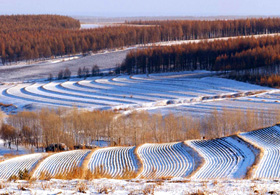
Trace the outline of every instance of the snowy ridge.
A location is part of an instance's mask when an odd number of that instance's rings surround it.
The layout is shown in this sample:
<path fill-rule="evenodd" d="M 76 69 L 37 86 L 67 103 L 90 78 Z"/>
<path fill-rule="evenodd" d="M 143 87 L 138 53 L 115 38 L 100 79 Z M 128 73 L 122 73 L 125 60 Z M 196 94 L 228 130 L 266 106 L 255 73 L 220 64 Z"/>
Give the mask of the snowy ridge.
<path fill-rule="evenodd" d="M 253 164 L 255 159 L 254 154 L 246 145 L 244 142 L 242 143 L 241 139 L 235 139 L 231 137 L 227 137 L 218 139 L 211 140 L 189 141 L 186 143 L 198 151 L 205 160 L 205 164 L 194 174 L 192 178 L 196 179 L 229 178 L 240 178 L 244 177 L 247 171 L 247 168 Z"/>
<path fill-rule="evenodd" d="M 18 176 L 18 174 L 20 170 L 24 171 L 26 169 L 30 172 L 36 165 L 44 156 L 44 154 L 42 154 L 36 153 L 38 154 L 33 154 L 25 155 L 7 160 L 0 163 L 0 179 L 10 179 L 8 178 L 14 175 Z"/>
<path fill-rule="evenodd" d="M 263 155 L 259 164 L 253 176 L 253 178 L 258 178 L 271 179 L 280 178 L 280 127 L 276 125 L 276 126 L 266 128 L 246 133 L 241 133 L 240 135 L 251 142 L 264 150 Z"/>
<path fill-rule="evenodd" d="M 145 144 L 141 146 L 136 150 L 143 164 L 143 170 L 138 177 L 141 178 L 152 178 L 173 177 L 185 177 L 189 175 L 193 171 L 194 167 L 194 160 L 191 155 L 187 152 L 186 147 L 183 143 L 179 143 L 159 144 Z"/>
<path fill-rule="evenodd" d="M 112 178 L 116 177 L 120 177 L 127 172 L 132 172 L 136 173 L 138 169 L 137 162 L 134 153 L 135 147 L 108 147 L 110 148 L 99 149 L 93 153 L 90 160 L 88 164 L 88 168 L 91 172 L 95 172 L 97 168 L 98 169 L 101 169 L 102 167 L 102 171 L 106 174 L 110 175 Z"/>
<path fill-rule="evenodd" d="M 41 174 L 50 174 L 50 176 L 56 176 L 56 175 L 69 173 L 69 171 L 71 171 L 75 168 L 81 167 L 82 163 L 84 159 L 90 152 L 90 150 L 76 150 L 74 151 L 70 151 L 54 154 L 44 160 L 39 166 L 36 170 L 33 175 L 34 178 L 39 178 Z"/>

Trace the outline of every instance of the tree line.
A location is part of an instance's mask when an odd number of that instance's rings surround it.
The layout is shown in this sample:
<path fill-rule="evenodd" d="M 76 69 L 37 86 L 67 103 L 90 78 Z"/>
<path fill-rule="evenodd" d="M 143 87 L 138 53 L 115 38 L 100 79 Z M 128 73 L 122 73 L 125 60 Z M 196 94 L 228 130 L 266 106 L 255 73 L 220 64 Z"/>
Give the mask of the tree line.
<path fill-rule="evenodd" d="M 264 112 L 251 110 L 231 110 L 224 108 L 219 111 L 214 109 L 211 114 L 201 117 L 186 115 L 180 115 L 170 114 L 166 115 L 156 114 L 152 114 L 145 112 L 135 112 L 128 115 L 122 115 L 115 111 L 86 111 L 75 109 L 69 109 L 61 108 L 56 110 L 44 109 L 37 111 L 24 111 L 8 117 L 0 128 L 0 135 L 2 139 L 11 143 L 30 145 L 34 147 L 45 147 L 52 143 L 65 143 L 69 148 L 73 149 L 75 145 L 82 144 L 89 144 L 93 141 L 104 140 L 119 146 L 132 145 L 139 145 L 145 143 L 164 143 L 194 139 L 200 139 L 204 137 L 208 139 L 231 135 L 241 131 L 248 131 L 273 125 L 280 119 L 279 111 L 274 110 Z"/>
<path fill-rule="evenodd" d="M 117 68 L 117 72 L 124 72 L 129 74 L 148 73 L 154 73 L 174 71 L 195 70 L 223 71 L 236 70 L 236 71 L 253 69 L 261 67 L 267 67 L 267 69 L 263 69 L 263 72 L 275 69 L 270 68 L 280 64 L 280 36 L 266 36 L 259 38 L 250 37 L 248 38 L 240 38 L 224 40 L 207 41 L 196 43 L 168 46 L 160 46 L 137 50 L 133 50 L 128 53 L 123 63 Z"/>
<path fill-rule="evenodd" d="M 173 40 L 192 39 L 198 39 L 231 36 L 236 36 L 253 34 L 274 33 L 280 31 L 280 19 L 276 18 L 237 20 L 196 21 L 175 21 L 155 22 L 148 26 L 143 27 L 128 25 L 115 26 L 93 29 L 80 30 L 78 21 L 67 17 L 42 15 L 40 16 L 2 16 L 3 20 L 1 18 L 0 31 L 0 52 L 2 64 L 27 60 L 32 60 L 48 58 L 54 56 L 58 56 L 81 53 L 85 54 L 90 51 L 96 51 L 104 49 L 118 48 L 131 45 Z"/>
<path fill-rule="evenodd" d="M 87 67 L 84 66 L 82 69 L 80 66 L 77 72 L 77 77 L 80 78 L 84 78 L 96 76 L 103 76 L 104 74 L 100 72 L 99 66 L 97 65 L 93 65 L 91 69 L 91 70 Z M 59 80 L 64 79 L 70 79 L 72 74 L 72 73 L 68 67 L 67 66 L 64 70 L 60 70 L 56 78 L 52 75 L 54 74 L 49 74 L 48 80 L 51 81 L 55 79 Z"/>
<path fill-rule="evenodd" d="M 8 33 L 27 30 L 30 31 L 46 30 L 61 29 L 79 29 L 80 27 L 80 22 L 77 20 L 73 18 L 65 16 L 55 15 L 10 15 L 12 16 L 4 15 L 0 15 L 0 32 Z"/>
<path fill-rule="evenodd" d="M 161 35 L 164 40 L 173 40 L 174 34 L 177 39 L 183 39 L 187 40 L 192 39 L 200 39 L 209 38 L 224 37 L 237 36 L 257 34 L 262 34 L 279 32 L 280 26 L 280 22 L 279 18 L 246 18 L 248 19 L 225 20 L 166 20 L 144 21 L 131 21 L 126 22 L 127 24 L 146 25 L 151 25 L 158 26 L 160 29 Z"/>

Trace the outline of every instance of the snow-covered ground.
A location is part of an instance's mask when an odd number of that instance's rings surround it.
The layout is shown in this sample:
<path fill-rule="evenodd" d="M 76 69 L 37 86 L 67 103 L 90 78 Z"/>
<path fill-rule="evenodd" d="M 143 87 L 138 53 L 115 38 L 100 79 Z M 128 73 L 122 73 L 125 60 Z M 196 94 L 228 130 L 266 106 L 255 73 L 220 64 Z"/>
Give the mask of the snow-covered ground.
<path fill-rule="evenodd" d="M 279 150 L 278 143 L 280 139 L 280 127 L 276 124 L 275 126 L 233 136 L 210 140 L 192 140 L 181 143 L 151 144 L 146 144 L 136 147 L 110 147 L 91 151 L 93 155 L 89 155 L 90 150 L 82 150 L 63 152 L 51 155 L 44 160 L 42 154 L 30 154 L 10 159 L 0 163 L 0 194 L 7 192 L 15 194 L 37 194 L 61 193 L 66 194 L 72 193 L 103 194 L 189 194 L 193 193 L 220 194 L 275 194 L 280 193 L 279 156 Z M 33 177 L 36 178 L 44 171 L 49 173 L 51 177 L 57 174 L 62 174 L 74 170 L 75 167 L 83 167 L 84 174 L 87 169 L 93 170 L 92 174 L 98 174 L 98 178 L 109 175 L 114 177 L 128 171 L 135 172 L 134 179 L 117 180 L 111 179 L 77 180 L 62 180 L 52 179 L 49 181 L 7 181 L 7 178 L 12 175 L 16 175 L 19 170 L 26 168 L 34 172 Z M 104 167 L 105 172 L 94 172 L 94 167 Z M 140 162 L 136 164 L 136 155 L 138 155 Z M 43 162 L 39 162 L 41 158 Z"/>
<path fill-rule="evenodd" d="M 158 178 L 181 177 L 185 177 L 192 173 L 195 170 L 196 164 L 199 159 L 195 159 L 194 155 L 195 151 L 193 151 L 185 145 L 181 143 L 172 143 L 168 144 L 144 144 L 138 148 L 137 152 L 143 164 L 143 170 L 137 178 L 154 178 L 152 179 Z"/>
<path fill-rule="evenodd" d="M 197 171 L 192 178 L 196 179 L 227 178 L 244 178 L 249 168 L 251 167 L 255 160 L 255 155 L 253 151 L 246 145 L 244 141 L 235 137 L 225 137 L 227 138 L 214 139 L 216 140 L 188 141 L 187 144 L 188 144 L 198 151 L 205 160 L 206 161 L 202 168 Z"/>
<path fill-rule="evenodd" d="M 75 151 L 70 151 L 58 153 L 50 156 L 43 161 L 36 170 L 33 175 L 34 178 L 40 178 L 43 174 L 47 174 L 52 177 L 59 175 L 67 174 L 77 168 L 82 166 L 83 161 L 85 158 L 90 152 L 89 150 L 73 150 Z"/>
<path fill-rule="evenodd" d="M 172 112 L 182 114 L 190 114 L 195 115 L 208 114 L 215 109 L 220 110 L 224 108 L 231 110 L 244 110 L 248 109 L 255 110 L 260 110 L 266 112 L 274 111 L 280 108 L 280 90 L 250 84 L 222 78 L 219 78 L 215 72 L 201 71 L 188 71 L 184 72 L 162 73 L 163 74 L 110 76 L 102 77 L 90 77 L 85 80 L 76 78 L 74 79 L 49 82 L 45 81 L 37 82 L 11 83 L 7 83 L 0 85 L 0 99 L 2 103 L 9 104 L 14 104 L 19 110 L 24 109 L 34 109 L 44 107 L 71 107 L 76 106 L 81 108 L 94 109 L 111 109 L 120 110 L 125 114 L 135 110 L 147 110 L 152 113 L 156 113 L 160 112 L 164 114 Z"/>
<path fill-rule="evenodd" d="M 277 124 L 275 126 L 246 133 L 239 134 L 243 137 L 257 146 L 263 149 L 263 155 L 253 177 L 256 179 L 261 178 L 271 179 L 275 179 L 280 177 L 280 128 Z"/>
<path fill-rule="evenodd" d="M 0 178 L 3 179 L 8 179 L 12 176 L 14 175 L 18 175 L 20 169 L 21 170 L 28 170 L 29 172 L 33 170 L 37 164 L 46 154 L 41 153 L 38 153 L 34 154 L 30 154 L 17 157 L 6 160 L 2 162 L 0 162 Z"/>
<path fill-rule="evenodd" d="M 16 146 L 17 145 L 11 144 L 11 148 L 10 149 L 7 141 L 5 145 L 5 143 L 4 140 L 0 139 L 0 160 L 4 158 L 4 154 L 5 155 L 7 154 L 11 156 L 12 155 L 19 155 L 32 153 L 30 152 L 32 151 L 28 149 L 20 145 L 19 144 L 18 150 Z"/>
<path fill-rule="evenodd" d="M 135 147 L 109 147 L 107 148 L 99 149 L 93 153 L 91 157 L 87 166 L 90 171 L 94 173 L 95 172 L 96 174 L 97 170 L 96 169 L 103 172 L 113 178 L 120 177 L 121 177 L 130 172 L 131 173 L 132 172 L 136 173 L 139 168 L 137 164 L 137 162 L 136 158 L 134 154 Z"/>
<path fill-rule="evenodd" d="M 223 195 L 227 194 L 234 195 L 271 194 L 280 194 L 280 184 L 278 180 L 215 180 L 197 181 L 180 178 L 173 178 L 175 179 L 162 181 L 163 180 L 124 180 L 102 179 L 97 179 L 92 181 L 80 180 L 61 180 L 53 179 L 49 181 L 42 181 L 30 182 L 26 181 L 6 182 L 0 182 L 0 194 L 14 194 L 18 195 L 25 194 L 38 194 L 42 195 L 55 194 L 106 194 L 117 195 L 140 194 L 171 195 L 196 194 L 202 194 Z"/>

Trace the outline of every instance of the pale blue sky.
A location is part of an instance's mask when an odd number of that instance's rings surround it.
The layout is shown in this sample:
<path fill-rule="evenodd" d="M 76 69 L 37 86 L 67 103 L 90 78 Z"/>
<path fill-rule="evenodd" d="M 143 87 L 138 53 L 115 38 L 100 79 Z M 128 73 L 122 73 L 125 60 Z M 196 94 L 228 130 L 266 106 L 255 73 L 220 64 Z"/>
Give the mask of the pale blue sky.
<path fill-rule="evenodd" d="M 53 14 L 74 15 L 97 16 L 109 16 L 107 17 L 116 16 L 114 17 L 121 16 L 202 16 L 225 15 L 280 15 L 280 0 L 0 0 L 0 15 L 7 14 Z"/>

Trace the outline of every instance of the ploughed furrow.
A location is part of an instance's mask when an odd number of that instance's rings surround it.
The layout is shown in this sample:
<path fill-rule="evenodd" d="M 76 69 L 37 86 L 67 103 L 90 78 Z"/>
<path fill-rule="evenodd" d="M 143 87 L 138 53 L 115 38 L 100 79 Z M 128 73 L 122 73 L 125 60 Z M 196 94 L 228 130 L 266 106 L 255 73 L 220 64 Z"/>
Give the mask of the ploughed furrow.
<path fill-rule="evenodd" d="M 106 104 L 98 103 L 91 101 L 90 100 L 72 96 L 73 97 L 69 97 L 69 95 L 57 93 L 58 92 L 51 91 L 44 88 L 44 85 L 46 84 L 35 84 L 28 87 L 21 89 L 24 90 L 25 90 L 25 92 L 30 94 L 31 95 L 38 96 L 46 98 L 68 102 L 79 104 L 85 104 L 93 106 L 96 105 L 108 105 Z"/>
<path fill-rule="evenodd" d="M 96 150 L 92 155 L 90 160 L 88 164 L 88 169 L 94 174 L 100 174 L 104 176 L 105 175 L 109 176 L 113 178 L 121 178 L 127 176 L 131 176 L 136 175 L 138 168 L 137 161 L 134 153 L 135 149 L 135 147 L 111 147 L 107 148 L 104 148 Z"/>
<path fill-rule="evenodd" d="M 31 94 L 25 90 L 26 85 L 17 85 L 10 88 L 3 90 L 2 95 L 6 97 L 13 98 L 24 101 L 34 103 L 39 103 L 45 105 L 49 105 L 62 106 L 69 107 L 74 105 L 72 104 L 66 104 L 62 101 L 56 101 L 58 100 L 42 97 L 37 94 L 38 95 Z"/>
<path fill-rule="evenodd" d="M 38 162 L 43 158 L 45 154 L 37 153 L 35 154 L 31 154 L 17 157 L 4 161 L 0 163 L 0 179 L 9 179 L 12 175 L 18 176 L 19 170 L 24 171 L 25 169 L 31 172 Z"/>
<path fill-rule="evenodd" d="M 180 142 L 179 143 L 157 144 L 145 144 L 141 146 L 136 150 L 143 164 L 143 170 L 138 177 L 141 178 L 158 178 L 179 177 L 185 177 L 189 175 L 193 170 L 195 166 L 194 160 L 190 153 L 187 152 L 187 146 Z"/>
<path fill-rule="evenodd" d="M 61 84 L 52 82 L 42 86 L 40 89 L 49 93 L 54 94 L 60 95 L 66 98 L 76 98 L 80 100 L 88 102 L 101 104 L 106 105 L 110 104 L 112 105 L 128 103 L 125 101 L 117 100 L 105 99 L 100 96 L 98 96 L 91 94 L 82 94 L 78 92 L 67 90 L 59 85 Z M 132 102 L 127 102 L 130 103 Z"/>
<path fill-rule="evenodd" d="M 108 94 L 100 92 L 97 90 L 92 90 L 81 87 L 78 86 L 80 85 L 76 85 L 76 82 L 70 81 L 62 83 L 61 84 L 56 86 L 59 89 L 69 92 L 74 92 L 76 93 L 88 95 L 92 97 L 93 98 L 107 100 L 105 101 L 122 102 L 127 104 L 130 103 L 134 103 L 145 102 L 144 100 L 135 98 L 136 97 L 126 98 L 125 97 L 118 95 L 119 96 L 112 94 Z"/>
<path fill-rule="evenodd" d="M 74 151 L 70 151 L 54 154 L 44 160 L 39 166 L 36 170 L 33 175 L 34 178 L 40 178 L 40 176 L 44 175 L 48 175 L 52 177 L 54 177 L 58 175 L 64 175 L 69 173 L 75 169 L 81 167 L 82 163 L 84 159 L 90 152 L 90 150 L 76 150 Z"/>
<path fill-rule="evenodd" d="M 240 135 L 250 142 L 263 150 L 263 155 L 257 167 L 253 176 L 253 178 L 268 179 L 279 179 L 280 177 L 280 127 L 277 125 L 270 127 L 250 132 L 245 133 L 241 133 Z"/>
<path fill-rule="evenodd" d="M 104 95 L 112 97 L 123 98 L 131 97 L 137 100 L 141 100 L 146 102 L 151 101 L 156 101 L 160 97 L 151 95 L 148 96 L 134 93 L 128 90 L 124 90 L 112 88 L 109 89 L 100 89 L 100 93 L 101 93 Z M 91 82 L 92 81 L 86 80 L 85 81 L 81 81 L 73 84 L 74 85 L 77 87 L 89 90 L 96 90 L 96 85 Z"/>
<path fill-rule="evenodd" d="M 200 155 L 204 158 L 205 162 L 203 166 L 191 177 L 197 179 L 203 179 L 238 178 L 243 178 L 246 174 L 249 167 L 254 163 L 255 159 L 254 153 L 251 149 L 247 147 L 245 142 L 239 138 L 235 136 L 231 137 L 227 137 L 218 139 L 210 140 L 202 140 L 186 141 L 189 145 L 199 152 Z"/>
<path fill-rule="evenodd" d="M 161 96 L 166 98 L 167 99 L 182 98 L 186 97 L 186 94 L 184 94 L 185 89 L 176 90 L 176 86 L 172 86 L 172 88 L 168 88 L 162 83 L 158 85 L 157 84 L 153 82 L 143 83 L 142 82 L 131 84 L 132 83 L 117 85 L 116 83 L 109 79 L 104 79 L 99 79 L 95 80 L 95 82 L 101 84 L 111 86 L 115 89 L 124 90 L 128 90 L 131 92 L 135 93 L 139 92 L 149 94 Z"/>

